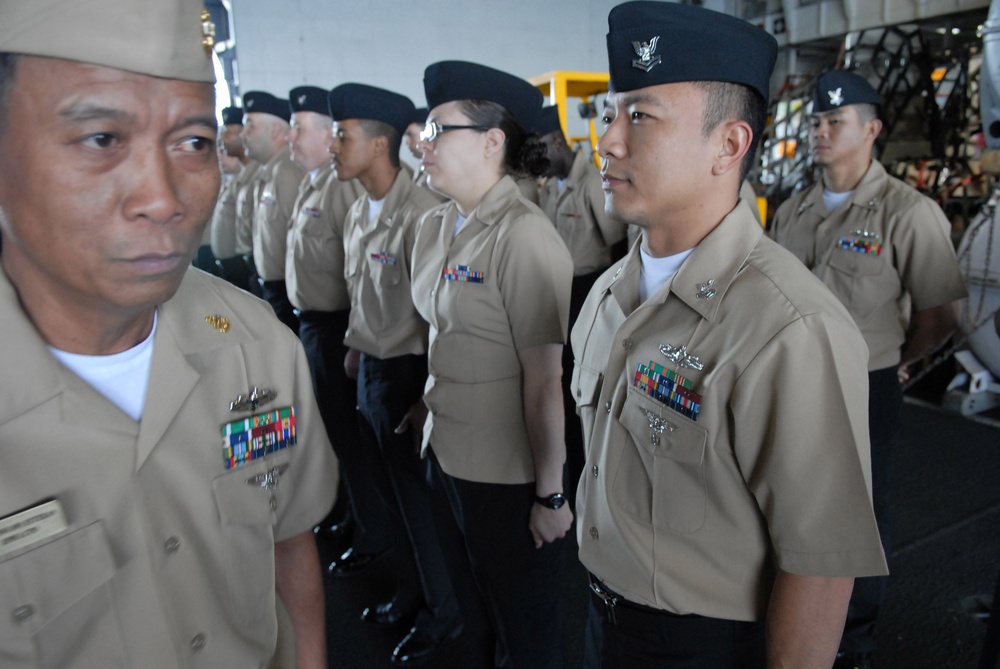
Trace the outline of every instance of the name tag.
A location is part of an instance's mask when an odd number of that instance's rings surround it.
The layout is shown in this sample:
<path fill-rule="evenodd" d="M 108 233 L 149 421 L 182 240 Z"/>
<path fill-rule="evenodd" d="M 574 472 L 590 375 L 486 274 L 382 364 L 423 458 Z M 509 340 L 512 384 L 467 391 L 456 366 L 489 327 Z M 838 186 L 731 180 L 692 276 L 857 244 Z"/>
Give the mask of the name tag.
<path fill-rule="evenodd" d="M 51 500 L 16 514 L 0 519 L 0 556 L 12 553 L 32 544 L 42 541 L 63 531 L 68 527 L 61 503 L 57 500 Z"/>

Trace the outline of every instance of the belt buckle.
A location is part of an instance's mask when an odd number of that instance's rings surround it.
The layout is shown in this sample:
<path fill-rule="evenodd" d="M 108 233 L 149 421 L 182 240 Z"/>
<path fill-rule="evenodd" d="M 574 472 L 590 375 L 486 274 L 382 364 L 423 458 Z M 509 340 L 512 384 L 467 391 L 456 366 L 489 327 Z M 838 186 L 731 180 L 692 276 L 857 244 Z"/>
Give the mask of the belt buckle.
<path fill-rule="evenodd" d="M 591 576 L 589 586 L 591 590 L 603 603 L 605 607 L 604 613 L 608 621 L 613 625 L 617 625 L 615 610 L 618 602 L 618 597 L 606 590 L 600 581 L 595 577 Z"/>

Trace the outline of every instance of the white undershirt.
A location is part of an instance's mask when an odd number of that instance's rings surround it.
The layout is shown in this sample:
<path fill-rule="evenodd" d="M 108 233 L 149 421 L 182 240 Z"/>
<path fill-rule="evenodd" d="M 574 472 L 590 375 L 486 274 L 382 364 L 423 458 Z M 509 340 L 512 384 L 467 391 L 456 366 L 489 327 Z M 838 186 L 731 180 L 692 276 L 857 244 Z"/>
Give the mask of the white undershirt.
<path fill-rule="evenodd" d="M 369 208 L 368 211 L 368 224 L 371 225 L 379 216 L 383 208 L 385 202 L 385 198 L 378 200 L 372 200 L 369 196 L 368 201 Z"/>
<path fill-rule="evenodd" d="M 823 195 L 824 201 L 828 212 L 831 213 L 846 202 L 850 198 L 854 191 L 853 190 L 841 193 L 836 193 L 824 188 Z"/>
<path fill-rule="evenodd" d="M 558 193 L 562 193 L 565 189 L 567 182 L 567 178 L 558 178 L 557 181 L 557 185 Z"/>
<path fill-rule="evenodd" d="M 654 294 L 676 274 L 682 264 L 692 252 L 693 248 L 674 255 L 659 258 L 648 255 L 640 242 L 641 266 L 641 273 L 639 289 L 639 303 L 645 302 L 650 296 Z"/>
<path fill-rule="evenodd" d="M 156 329 L 156 316 L 154 311 L 154 322 L 150 334 L 143 342 L 123 352 L 109 355 L 85 355 L 70 353 L 50 346 L 49 349 L 60 362 L 89 384 L 134 420 L 139 421 L 142 417 L 152 357 L 154 336 Z"/>
<path fill-rule="evenodd" d="M 453 238 L 457 235 L 466 222 L 467 218 L 459 213 L 457 217 L 453 232 Z"/>
<path fill-rule="evenodd" d="M 308 172 L 311 186 L 317 184 L 317 178 L 321 172 L 322 168 L 316 168 Z"/>

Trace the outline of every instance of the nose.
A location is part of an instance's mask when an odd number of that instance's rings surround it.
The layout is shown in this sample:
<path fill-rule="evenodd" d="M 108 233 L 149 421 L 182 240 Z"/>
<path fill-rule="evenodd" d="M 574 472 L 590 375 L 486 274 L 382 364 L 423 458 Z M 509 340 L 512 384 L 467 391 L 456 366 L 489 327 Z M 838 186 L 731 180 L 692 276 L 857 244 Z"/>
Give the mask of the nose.
<path fill-rule="evenodd" d="M 603 134 L 598 141 L 596 148 L 598 154 L 602 160 L 602 168 L 606 163 L 607 159 L 611 157 L 620 158 L 624 155 L 625 148 L 621 131 L 617 119 L 614 119 L 607 125 Z"/>
<path fill-rule="evenodd" d="M 132 154 L 132 164 L 128 172 L 131 177 L 128 183 L 123 205 L 125 218 L 130 221 L 144 220 L 157 225 L 162 225 L 179 222 L 187 211 L 181 199 L 179 184 L 181 167 L 173 163 L 165 147 L 151 146 L 143 148 L 136 147 Z M 214 173 L 217 182 L 218 171 Z"/>

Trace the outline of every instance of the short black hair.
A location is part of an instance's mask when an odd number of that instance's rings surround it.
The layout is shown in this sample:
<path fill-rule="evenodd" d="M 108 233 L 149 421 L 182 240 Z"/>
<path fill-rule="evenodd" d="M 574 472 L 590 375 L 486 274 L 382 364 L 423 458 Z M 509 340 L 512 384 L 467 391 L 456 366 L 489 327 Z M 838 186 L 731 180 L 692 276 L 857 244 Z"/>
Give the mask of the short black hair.
<path fill-rule="evenodd" d="M 702 123 L 702 132 L 706 137 L 721 123 L 732 120 L 745 121 L 750 127 L 753 134 L 751 145 L 741 163 L 740 178 L 741 184 L 753 167 L 756 157 L 756 150 L 766 125 L 767 115 L 767 103 L 756 90 L 742 84 L 712 81 L 696 83 L 705 92 L 705 102 Z"/>
<path fill-rule="evenodd" d="M 382 121 L 371 119 L 359 119 L 359 124 L 366 136 L 370 137 L 385 136 L 387 140 L 387 147 L 390 160 L 393 167 L 398 169 L 400 166 L 399 154 L 402 142 L 402 134 L 394 127 Z"/>
<path fill-rule="evenodd" d="M 548 167 L 549 161 L 546 154 L 546 148 L 537 135 L 527 133 L 506 108 L 495 102 L 484 100 L 461 100 L 461 108 L 472 124 L 501 129 L 505 135 L 504 168 L 506 173 L 514 177 L 528 176 L 537 178 L 544 175 Z"/>
<path fill-rule="evenodd" d="M 16 77 L 16 73 L 17 55 L 13 53 L 0 53 L 0 134 L 4 133 L 6 122 L 8 96 Z"/>

